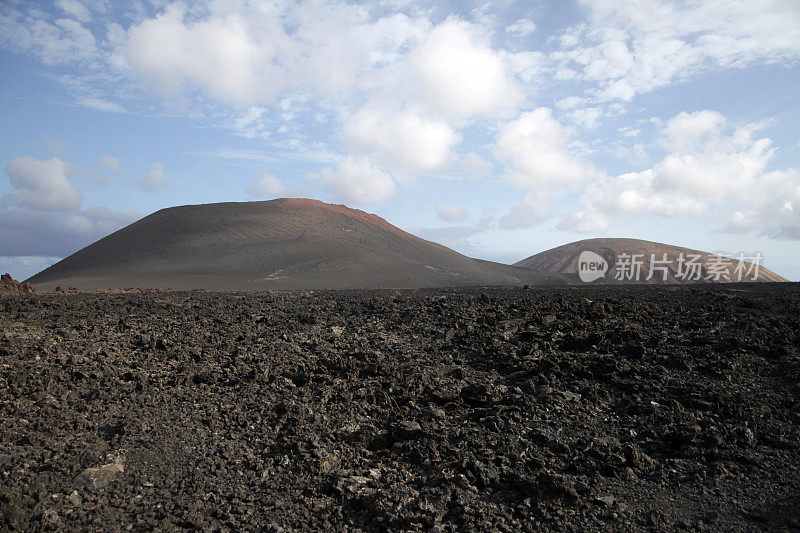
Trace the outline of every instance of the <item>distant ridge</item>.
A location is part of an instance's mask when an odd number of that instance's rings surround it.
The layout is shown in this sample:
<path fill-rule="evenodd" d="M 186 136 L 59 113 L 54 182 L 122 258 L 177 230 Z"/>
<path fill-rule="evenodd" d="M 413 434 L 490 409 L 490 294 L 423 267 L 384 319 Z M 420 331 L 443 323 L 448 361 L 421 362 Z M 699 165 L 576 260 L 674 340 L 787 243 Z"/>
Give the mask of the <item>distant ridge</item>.
<path fill-rule="evenodd" d="M 671 284 L 697 282 L 733 282 L 738 280 L 738 274 L 735 270 L 738 262 L 734 260 L 728 265 L 723 265 L 719 257 L 710 253 L 672 245 L 637 239 L 617 238 L 597 238 L 577 241 L 544 251 L 517 262 L 515 266 L 532 269 L 537 271 L 562 274 L 576 274 L 579 270 L 579 259 L 582 252 L 591 251 L 602 257 L 608 264 L 608 272 L 599 280 L 613 283 L 619 276 L 624 282 L 661 283 Z M 784 282 L 789 280 L 759 265 L 756 280 L 747 279 L 741 281 Z M 688 267 L 687 261 L 692 260 L 699 265 L 695 271 L 700 276 L 699 280 L 688 279 L 697 275 L 679 276 L 689 268 L 679 269 L 681 253 L 684 259 L 683 266 Z M 628 279 L 632 269 L 625 265 L 633 255 L 638 255 L 637 261 L 641 261 L 639 268 L 641 273 L 638 279 Z M 750 278 L 755 272 L 745 258 L 742 273 L 750 269 Z M 656 258 L 652 279 L 646 279 L 650 274 L 651 258 Z M 622 267 L 623 272 L 618 276 L 618 265 Z M 666 273 L 658 268 L 665 267 Z M 722 266 L 711 266 L 715 263 Z M 628 257 L 620 257 L 626 253 Z"/>
<path fill-rule="evenodd" d="M 272 201 L 189 205 L 160 210 L 90 245 L 27 280 L 42 290 L 52 290 L 57 286 L 86 290 L 129 287 L 152 288 L 227 290 L 393 288 L 567 283 L 573 276 L 542 274 L 521 268 L 469 258 L 445 247 L 404 232 L 378 216 L 355 209 L 308 199 L 277 199 Z"/>

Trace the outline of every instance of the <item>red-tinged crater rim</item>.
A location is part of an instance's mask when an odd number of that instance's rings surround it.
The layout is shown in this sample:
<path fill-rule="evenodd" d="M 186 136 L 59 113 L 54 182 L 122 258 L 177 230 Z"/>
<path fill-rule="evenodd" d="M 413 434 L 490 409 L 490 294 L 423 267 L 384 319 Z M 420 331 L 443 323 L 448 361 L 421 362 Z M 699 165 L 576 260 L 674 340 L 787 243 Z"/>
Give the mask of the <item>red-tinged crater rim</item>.
<path fill-rule="evenodd" d="M 375 214 L 369 213 L 359 209 L 349 207 L 343 204 L 337 204 L 327 203 L 319 200 L 307 198 L 280 198 L 271 201 L 267 201 L 267 203 L 273 202 L 284 203 L 291 206 L 301 208 L 319 208 L 334 213 L 342 214 L 358 220 L 369 222 L 380 225 L 397 233 L 406 234 L 402 230 L 391 224 L 381 217 Z"/>

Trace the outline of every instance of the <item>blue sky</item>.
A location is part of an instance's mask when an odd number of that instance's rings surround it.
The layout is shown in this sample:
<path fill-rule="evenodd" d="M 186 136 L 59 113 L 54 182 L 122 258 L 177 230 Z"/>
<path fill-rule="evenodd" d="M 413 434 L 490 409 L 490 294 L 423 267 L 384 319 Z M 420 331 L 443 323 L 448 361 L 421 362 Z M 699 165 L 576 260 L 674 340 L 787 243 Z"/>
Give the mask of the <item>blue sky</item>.
<path fill-rule="evenodd" d="M 733 255 L 762 253 L 766 267 L 800 281 L 800 4 L 795 0 L 674 2 L 605 0 L 570 2 L 257 1 L 215 0 L 196 2 L 77 0 L 9 2 L 0 5 L 0 111 L 3 121 L 0 151 L 0 269 L 23 279 L 104 235 L 160 208 L 183 204 L 306 196 L 368 210 L 407 230 L 475 257 L 510 263 L 562 243 L 590 237 L 635 237 Z"/>

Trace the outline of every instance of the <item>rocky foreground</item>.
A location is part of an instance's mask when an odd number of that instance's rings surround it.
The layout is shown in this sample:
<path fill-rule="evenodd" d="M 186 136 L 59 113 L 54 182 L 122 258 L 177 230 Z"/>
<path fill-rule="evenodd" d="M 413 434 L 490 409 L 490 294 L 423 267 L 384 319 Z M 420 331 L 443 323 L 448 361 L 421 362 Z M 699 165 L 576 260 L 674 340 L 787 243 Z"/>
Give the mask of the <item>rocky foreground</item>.
<path fill-rule="evenodd" d="M 690 287 L 598 287 L 225 294 L 203 293 L 39 295 L 0 298 L 0 529 L 265 529 L 275 531 L 296 529 L 575 530 L 795 530 L 800 528 L 800 288 L 796 283 Z"/>
<path fill-rule="evenodd" d="M 21 283 L 13 279 L 10 274 L 6 273 L 0 276 L 0 295 L 31 295 L 39 293 L 29 282 Z"/>

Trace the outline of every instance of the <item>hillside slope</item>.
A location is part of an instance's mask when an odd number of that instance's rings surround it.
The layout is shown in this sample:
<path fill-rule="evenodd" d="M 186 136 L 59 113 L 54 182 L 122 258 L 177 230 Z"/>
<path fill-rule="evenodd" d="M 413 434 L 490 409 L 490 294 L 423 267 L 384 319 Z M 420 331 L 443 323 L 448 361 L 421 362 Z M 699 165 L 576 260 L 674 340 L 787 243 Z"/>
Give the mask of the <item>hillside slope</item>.
<path fill-rule="evenodd" d="M 760 265 L 756 271 L 751 263 L 744 262 L 737 272 L 738 261 L 734 260 L 729 263 L 710 253 L 672 245 L 637 239 L 615 238 L 598 238 L 573 242 L 539 253 L 515 263 L 516 266 L 543 272 L 566 274 L 575 274 L 579 272 L 579 260 L 583 251 L 591 251 L 602 257 L 608 263 L 608 270 L 601 279 L 607 281 L 643 282 L 650 283 L 727 282 L 738 281 L 741 273 L 741 281 L 762 281 L 781 282 L 789 280 Z M 651 277 L 651 263 L 654 258 L 653 269 Z"/>
<path fill-rule="evenodd" d="M 541 274 L 524 269 L 469 258 L 438 244 L 427 241 L 405 232 L 377 216 L 358 210 L 308 199 L 280 199 L 263 202 L 223 203 L 173 207 L 156 212 L 98 241 L 34 276 L 29 281 L 44 290 L 70 286 L 83 290 L 124 287 L 226 290 L 396 288 L 563 283 L 569 276 Z"/>

